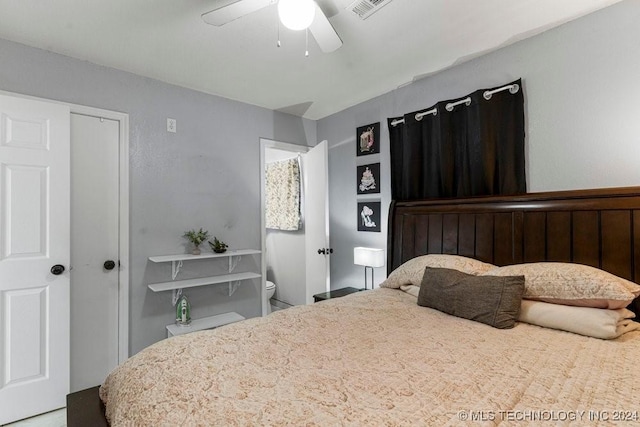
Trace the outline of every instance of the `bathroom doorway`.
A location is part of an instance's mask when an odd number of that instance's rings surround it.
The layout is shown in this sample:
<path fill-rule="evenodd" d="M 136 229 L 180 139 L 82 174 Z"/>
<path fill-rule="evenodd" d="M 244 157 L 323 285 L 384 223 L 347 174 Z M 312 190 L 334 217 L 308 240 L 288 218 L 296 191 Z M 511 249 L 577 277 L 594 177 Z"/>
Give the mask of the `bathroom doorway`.
<path fill-rule="evenodd" d="M 260 139 L 261 181 L 261 209 L 263 269 L 262 306 L 263 316 L 270 312 L 270 304 L 278 308 L 312 303 L 314 294 L 329 291 L 329 264 L 328 193 L 327 142 L 324 141 L 314 147 L 309 147 L 265 139 Z M 301 225 L 298 230 L 278 230 L 266 228 L 266 171 L 268 163 L 287 161 L 292 159 L 296 160 L 300 168 L 301 190 L 300 201 Z M 264 283 L 268 280 L 275 284 L 275 295 L 271 301 L 267 301 Z"/>

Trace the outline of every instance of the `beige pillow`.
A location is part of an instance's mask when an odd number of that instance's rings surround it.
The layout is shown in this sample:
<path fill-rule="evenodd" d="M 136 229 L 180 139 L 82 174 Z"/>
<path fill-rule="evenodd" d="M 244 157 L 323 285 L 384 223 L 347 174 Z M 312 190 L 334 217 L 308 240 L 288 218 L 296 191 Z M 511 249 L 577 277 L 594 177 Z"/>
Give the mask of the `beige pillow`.
<path fill-rule="evenodd" d="M 614 310 L 586 307 L 580 307 L 555 304 L 529 300 L 522 300 L 518 320 L 524 322 L 548 328 L 557 329 L 597 338 L 606 339 L 613 339 L 627 332 L 640 329 L 640 323 L 630 320 L 636 315 L 629 310 L 623 308 Z"/>
<path fill-rule="evenodd" d="M 498 276 L 510 276 L 525 275 L 525 290 L 523 298 L 567 305 L 599 308 L 616 309 L 625 307 L 636 297 L 640 294 L 640 286 L 634 283 L 593 267 L 579 264 L 567 263 L 542 262 L 538 263 L 519 264 L 495 268 L 483 274 Z"/>
<path fill-rule="evenodd" d="M 496 266 L 473 259 L 457 255 L 435 254 L 429 254 L 414 258 L 404 263 L 394 270 L 380 286 L 382 287 L 398 289 L 402 286 L 406 286 L 411 285 L 420 287 L 424 273 L 426 267 L 439 268 L 447 268 L 461 271 L 468 274 L 479 275 L 488 271 Z"/>

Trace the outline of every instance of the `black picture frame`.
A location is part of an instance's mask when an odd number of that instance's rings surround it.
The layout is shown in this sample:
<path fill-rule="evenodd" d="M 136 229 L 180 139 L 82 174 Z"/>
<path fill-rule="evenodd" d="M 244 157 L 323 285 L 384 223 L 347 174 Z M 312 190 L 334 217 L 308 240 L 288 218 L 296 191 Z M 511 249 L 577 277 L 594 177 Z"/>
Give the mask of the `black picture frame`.
<path fill-rule="evenodd" d="M 380 184 L 381 180 L 380 173 L 380 163 L 374 163 L 358 166 L 357 167 L 357 175 L 356 179 L 357 195 L 380 193 Z"/>
<path fill-rule="evenodd" d="M 378 154 L 380 151 L 380 122 L 376 122 L 365 126 L 358 127 L 356 131 L 356 146 L 357 156 L 361 156 L 373 154 Z"/>
<path fill-rule="evenodd" d="M 357 217 L 358 231 L 375 232 L 381 232 L 381 201 L 363 201 L 357 203 Z"/>

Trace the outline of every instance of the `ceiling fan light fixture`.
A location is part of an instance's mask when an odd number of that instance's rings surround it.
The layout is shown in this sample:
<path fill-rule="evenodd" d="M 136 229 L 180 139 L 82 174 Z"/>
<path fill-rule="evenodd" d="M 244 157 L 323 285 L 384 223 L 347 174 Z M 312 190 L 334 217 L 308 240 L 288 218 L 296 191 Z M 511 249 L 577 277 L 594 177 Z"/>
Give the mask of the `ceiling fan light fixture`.
<path fill-rule="evenodd" d="M 309 27 L 313 22 L 315 15 L 315 2 L 312 0 L 279 0 L 278 5 L 278 12 L 280 20 L 285 27 L 292 30 L 303 30 Z"/>

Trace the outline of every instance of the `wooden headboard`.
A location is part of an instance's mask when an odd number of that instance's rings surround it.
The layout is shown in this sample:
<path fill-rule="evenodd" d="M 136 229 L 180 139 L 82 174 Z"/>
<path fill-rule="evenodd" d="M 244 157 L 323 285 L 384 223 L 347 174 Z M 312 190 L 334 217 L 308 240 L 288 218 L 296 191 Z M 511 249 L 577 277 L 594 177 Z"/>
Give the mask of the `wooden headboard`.
<path fill-rule="evenodd" d="M 499 265 L 544 261 L 571 262 L 594 266 L 635 282 L 640 283 L 640 187 L 537 193 L 514 196 L 497 196 L 462 199 L 434 200 L 410 202 L 392 202 L 389 214 L 387 268 L 388 273 L 410 258 L 429 253 L 456 254 Z M 640 314 L 640 303 L 637 298 L 630 308 Z"/>

